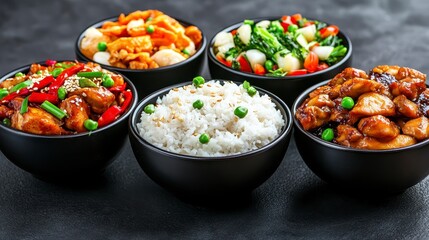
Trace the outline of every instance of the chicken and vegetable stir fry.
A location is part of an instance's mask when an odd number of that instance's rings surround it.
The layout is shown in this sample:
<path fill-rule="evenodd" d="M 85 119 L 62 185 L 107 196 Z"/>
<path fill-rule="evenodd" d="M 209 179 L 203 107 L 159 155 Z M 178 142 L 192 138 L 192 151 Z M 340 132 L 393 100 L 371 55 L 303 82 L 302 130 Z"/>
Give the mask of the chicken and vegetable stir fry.
<path fill-rule="evenodd" d="M 348 68 L 336 76 L 326 85 L 320 87 L 313 91 L 297 110 L 296 116 L 304 130 L 309 131 L 325 140 L 349 147 L 363 149 L 390 149 L 408 146 L 429 138 L 429 90 L 426 85 L 426 75 L 414 69 L 404 67 L 383 65 L 373 68 L 368 74 L 361 70 L 352 68 Z"/>
<path fill-rule="evenodd" d="M 49 59 L 45 65 L 32 64 L 27 74 L 19 72 L 15 76 L 0 83 L 0 118 L 4 125 L 29 133 L 43 135 L 67 135 L 96 130 L 113 122 L 127 110 L 133 98 L 131 90 L 127 90 L 123 77 L 101 68 L 98 64 L 93 63 L 65 62 L 57 62 Z"/>
<path fill-rule="evenodd" d="M 136 11 L 127 15 L 122 14 L 118 17 L 118 21 L 113 22 L 109 21 L 104 23 L 101 28 L 89 28 L 85 33 L 80 45 L 80 49 L 83 54 L 96 62 L 121 68 L 138 69 L 151 69 L 171 65 L 185 60 L 195 54 L 200 45 L 203 37 L 201 31 L 195 26 L 184 26 L 175 19 L 157 10 L 147 10 L 145 11 Z"/>

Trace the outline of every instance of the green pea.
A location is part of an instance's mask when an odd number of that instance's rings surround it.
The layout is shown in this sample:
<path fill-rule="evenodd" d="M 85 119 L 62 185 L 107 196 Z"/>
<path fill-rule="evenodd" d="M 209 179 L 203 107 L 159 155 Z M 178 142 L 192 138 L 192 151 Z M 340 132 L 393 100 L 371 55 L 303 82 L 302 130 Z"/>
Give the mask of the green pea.
<path fill-rule="evenodd" d="M 292 24 L 288 26 L 288 32 L 295 32 L 298 28 L 298 26 L 294 24 Z"/>
<path fill-rule="evenodd" d="M 25 76 L 25 74 L 21 72 L 19 72 L 15 74 L 15 77 L 21 77 Z"/>
<path fill-rule="evenodd" d="M 265 65 L 265 68 L 269 71 L 273 70 L 273 68 L 274 64 L 272 60 L 267 60 L 264 65 Z"/>
<path fill-rule="evenodd" d="M 151 114 L 155 112 L 155 105 L 153 104 L 148 104 L 148 105 L 144 107 L 144 112 L 148 114 Z"/>
<path fill-rule="evenodd" d="M 106 51 L 107 47 L 107 43 L 103 41 L 101 43 L 100 41 L 97 45 L 97 49 L 100 51 Z"/>
<path fill-rule="evenodd" d="M 84 121 L 84 126 L 87 130 L 92 131 L 96 130 L 98 127 L 98 122 L 91 119 L 88 119 Z"/>
<path fill-rule="evenodd" d="M 247 90 L 250 86 L 250 83 L 248 81 L 244 81 L 243 84 L 243 88 Z"/>
<path fill-rule="evenodd" d="M 103 78 L 102 85 L 107 88 L 112 87 L 114 84 L 115 83 L 113 79 L 108 75 L 104 75 Z"/>
<path fill-rule="evenodd" d="M 204 102 L 200 100 L 197 100 L 193 103 L 193 107 L 197 109 L 200 109 L 204 106 Z"/>
<path fill-rule="evenodd" d="M 4 89 L 0 89 L 0 99 L 1 99 L 8 95 L 9 94 L 8 90 L 3 88 Z"/>
<path fill-rule="evenodd" d="M 53 77 L 57 78 L 62 72 L 64 69 L 62 68 L 54 68 L 56 69 L 52 70 L 52 73 L 51 73 Z"/>
<path fill-rule="evenodd" d="M 64 100 L 65 99 L 67 94 L 67 89 L 66 91 L 65 87 L 61 86 L 63 87 L 58 88 L 57 95 L 58 93 L 58 97 L 60 100 Z"/>
<path fill-rule="evenodd" d="M 146 31 L 151 34 L 152 33 L 156 30 L 155 29 L 153 25 L 149 25 L 149 27 L 148 25 Z"/>
<path fill-rule="evenodd" d="M 189 50 L 185 48 L 185 49 L 182 50 L 183 53 L 187 55 L 191 55 L 190 54 Z"/>
<path fill-rule="evenodd" d="M 332 141 L 334 138 L 334 132 L 332 128 L 326 128 L 322 133 L 321 138 L 326 141 Z"/>
<path fill-rule="evenodd" d="M 200 143 L 205 144 L 207 144 L 210 140 L 210 136 L 208 134 L 204 133 L 200 135 L 199 139 Z"/>
<path fill-rule="evenodd" d="M 250 96 L 254 96 L 257 92 L 256 88 L 255 88 L 252 86 L 250 86 L 247 90 L 247 91 Z"/>
<path fill-rule="evenodd" d="M 349 110 L 353 108 L 355 103 L 354 104 L 354 100 L 350 97 L 344 97 L 341 102 L 341 106 L 345 109 Z"/>
<path fill-rule="evenodd" d="M 234 110 L 234 114 L 238 117 L 241 118 L 243 118 L 247 115 L 248 111 L 249 110 L 245 107 L 239 106 Z"/>
<path fill-rule="evenodd" d="M 205 83 L 205 79 L 201 76 L 198 76 L 193 79 L 193 84 L 197 87 L 198 87 L 203 84 Z"/>
<path fill-rule="evenodd" d="M 7 126 L 11 126 L 11 120 L 8 118 L 4 118 L 2 121 L 3 124 Z"/>

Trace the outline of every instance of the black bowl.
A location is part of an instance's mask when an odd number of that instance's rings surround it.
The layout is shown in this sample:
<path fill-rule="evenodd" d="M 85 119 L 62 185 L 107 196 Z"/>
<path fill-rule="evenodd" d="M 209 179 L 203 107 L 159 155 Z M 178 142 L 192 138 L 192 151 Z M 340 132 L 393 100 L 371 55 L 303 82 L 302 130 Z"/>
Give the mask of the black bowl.
<path fill-rule="evenodd" d="M 267 145 L 259 149 L 240 154 L 231 155 L 223 157 L 204 157 L 185 155 L 169 152 L 153 145 L 142 138 L 139 134 L 136 125 L 140 121 L 140 117 L 144 107 L 150 103 L 155 103 L 156 99 L 161 96 L 167 94 L 170 89 L 190 84 L 190 82 L 175 85 L 165 88 L 153 93 L 142 100 L 138 105 L 136 109 L 131 116 L 129 122 L 129 136 L 133 152 L 141 167 L 148 176 L 157 183 L 167 189 L 181 196 L 210 197 L 217 196 L 221 197 L 226 196 L 235 196 L 250 192 L 268 179 L 275 171 L 283 159 L 285 155 L 289 142 L 292 128 L 292 120 L 290 111 L 286 104 L 280 99 L 271 93 L 259 88 L 257 88 L 260 93 L 269 95 L 287 122 L 280 134 L 276 139 Z"/>
<path fill-rule="evenodd" d="M 116 157 L 120 152 L 127 138 L 128 118 L 131 113 L 137 104 L 138 98 L 136 89 L 130 80 L 124 77 L 128 88 L 133 92 L 133 99 L 128 110 L 113 123 L 91 132 L 81 133 L 74 135 L 48 136 L 26 133 L 0 124 L 0 149 L 5 156 L 13 163 L 17 166 L 39 178 L 50 180 L 77 180 L 81 178 L 90 178 L 101 174 L 105 169 Z M 0 82 L 12 77 L 18 72 L 28 73 L 30 66 L 28 65 L 12 71 L 0 78 Z"/>
<path fill-rule="evenodd" d="M 184 61 L 175 64 L 154 69 L 140 70 L 122 68 L 100 64 L 103 68 L 118 72 L 127 77 L 133 82 L 138 92 L 140 100 L 148 94 L 165 87 L 174 84 L 187 81 L 191 81 L 194 77 L 201 74 L 204 62 L 207 42 L 205 35 L 203 33 L 203 39 L 199 46 L 197 46 L 196 53 Z M 84 36 L 83 35 L 86 30 L 91 27 L 99 28 L 107 21 L 117 21 L 118 17 L 111 17 L 97 22 L 85 28 L 79 35 L 75 43 L 75 53 L 78 60 L 87 62 L 93 60 L 86 57 L 80 50 L 80 43 Z M 176 18 L 175 19 L 185 26 L 195 25 Z"/>
<path fill-rule="evenodd" d="M 318 176 L 325 181 L 344 189 L 355 190 L 359 192 L 369 192 L 383 194 L 399 193 L 418 183 L 426 177 L 429 173 L 429 162 L 427 158 L 429 154 L 429 139 L 413 145 L 402 148 L 387 150 L 370 150 L 356 149 L 325 141 L 304 130 L 298 120 L 295 118 L 296 110 L 308 96 L 309 93 L 318 87 L 326 84 L 329 81 L 324 81 L 304 91 L 295 101 L 292 110 L 294 117 L 294 123 L 295 127 L 294 136 L 297 148 L 302 158 L 308 167 Z"/>
<path fill-rule="evenodd" d="M 281 98 L 290 107 L 291 107 L 296 97 L 303 91 L 309 87 L 319 82 L 332 78 L 339 73 L 345 68 L 351 66 L 352 60 L 352 44 L 349 38 L 341 31 L 339 31 L 338 35 L 343 41 L 344 46 L 348 48 L 348 51 L 345 57 L 340 61 L 334 65 L 324 70 L 308 74 L 296 76 L 275 77 L 256 75 L 258 74 L 247 73 L 232 69 L 226 66 L 217 60 L 213 50 L 213 45 L 217 34 L 211 39 L 207 50 L 209 70 L 212 78 L 219 79 L 230 79 L 236 81 L 242 82 L 245 80 L 249 81 L 253 84 L 269 91 Z M 218 32 L 229 32 L 241 26 L 243 22 L 241 22 L 225 28 Z M 280 19 L 280 17 L 267 17 L 251 19 L 257 22 L 263 20 L 273 20 Z"/>

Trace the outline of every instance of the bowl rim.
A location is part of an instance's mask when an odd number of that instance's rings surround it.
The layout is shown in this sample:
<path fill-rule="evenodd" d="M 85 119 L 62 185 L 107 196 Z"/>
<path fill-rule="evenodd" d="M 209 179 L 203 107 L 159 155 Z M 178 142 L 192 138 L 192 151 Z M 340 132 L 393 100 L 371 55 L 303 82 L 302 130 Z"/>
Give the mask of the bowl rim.
<path fill-rule="evenodd" d="M 168 93 L 172 89 L 192 84 L 192 81 L 188 81 L 168 86 L 163 88 L 152 93 L 144 98 L 140 101 L 129 119 L 129 128 L 132 135 L 143 145 L 151 150 L 168 157 L 171 157 L 193 161 L 213 162 L 236 159 L 264 152 L 269 150 L 279 142 L 285 138 L 291 133 L 293 126 L 292 114 L 288 106 L 278 97 L 272 93 L 259 87 L 254 86 L 259 92 L 269 96 L 276 106 L 284 110 L 284 114 L 281 115 L 285 118 L 285 125 L 281 130 L 278 136 L 272 141 L 260 148 L 242 153 L 220 156 L 201 156 L 181 154 L 165 150 L 154 145 L 141 137 L 137 128 L 137 123 L 140 119 L 143 108 L 150 100 L 156 97 L 163 96 Z M 208 82 L 214 80 L 232 82 L 238 85 L 242 83 L 234 81 L 221 79 L 209 79 L 205 81 Z"/>
<path fill-rule="evenodd" d="M 138 94 L 137 90 L 132 81 L 122 74 L 118 72 L 107 69 L 105 69 L 122 76 L 127 84 L 127 89 L 131 90 L 133 94 L 132 102 L 126 111 L 117 119 L 112 123 L 105 126 L 97 129 L 93 131 L 89 131 L 81 133 L 66 135 L 41 135 L 24 132 L 4 125 L 0 123 L 0 129 L 8 132 L 12 134 L 15 134 L 27 137 L 39 138 L 44 139 L 69 139 L 90 136 L 98 133 L 108 129 L 114 126 L 127 119 L 127 118 L 132 112 L 135 108 L 137 104 L 138 100 Z M 18 72 L 28 72 L 30 68 L 33 63 L 14 69 L 1 76 L 0 77 L 0 82 L 2 82 L 9 78 L 13 76 Z M 74 62 L 78 60 L 55 60 L 58 62 L 69 61 Z M 44 65 L 46 61 L 39 61 L 34 63 Z M 85 61 L 79 61 L 77 62 L 88 63 Z"/>
<path fill-rule="evenodd" d="M 292 76 L 275 77 L 269 76 L 259 75 L 252 73 L 248 73 L 239 71 L 228 67 L 219 62 L 215 56 L 213 50 L 214 40 L 218 33 L 223 32 L 229 32 L 237 28 L 243 24 L 243 21 L 240 21 L 226 27 L 216 32 L 210 40 L 207 46 L 207 53 L 208 57 L 213 63 L 227 71 L 233 74 L 239 75 L 245 78 L 249 78 L 253 77 L 270 80 L 290 80 L 311 78 L 322 74 L 330 71 L 339 67 L 351 58 L 352 54 L 352 43 L 349 37 L 340 29 L 338 34 L 348 45 L 348 49 L 347 53 L 340 61 L 333 65 L 323 70 L 315 72 L 302 75 Z M 278 20 L 283 16 L 268 16 L 266 17 L 249 18 L 249 20 L 257 21 L 268 20 Z M 328 25 L 332 25 L 329 22 L 322 21 Z M 320 20 L 312 18 L 307 19 L 314 20 Z"/>
<path fill-rule="evenodd" d="M 93 60 L 87 57 L 82 53 L 80 48 L 80 44 L 84 36 L 83 35 L 86 31 L 88 29 L 92 27 L 98 28 L 101 27 L 104 22 L 109 21 L 115 21 L 119 19 L 118 15 L 109 17 L 94 22 L 86 27 L 79 33 L 77 38 L 74 44 L 76 54 L 84 59 L 88 62 L 94 62 L 100 65 L 104 68 L 113 70 L 119 72 L 129 72 L 133 73 L 138 72 L 154 72 L 154 73 L 163 71 L 167 71 L 186 64 L 197 59 L 201 55 L 205 53 L 207 43 L 207 39 L 204 33 L 200 27 L 196 25 L 178 18 L 168 15 L 176 20 L 183 25 L 188 26 L 195 26 L 201 31 L 202 35 L 202 39 L 200 48 L 191 56 L 183 61 L 170 65 L 157 68 L 147 69 L 136 69 L 122 68 L 104 64 L 96 62 Z"/>
<path fill-rule="evenodd" d="M 392 153 L 405 151 L 409 149 L 418 149 L 424 147 L 429 144 L 429 139 L 425 140 L 409 146 L 399 148 L 387 149 L 376 150 L 366 149 L 360 149 L 349 147 L 344 146 L 323 140 L 308 132 L 304 130 L 299 122 L 295 116 L 297 109 L 308 96 L 312 91 L 319 87 L 327 84 L 331 79 L 323 81 L 312 86 L 308 88 L 299 95 L 295 100 L 292 106 L 292 116 L 295 128 L 295 131 L 299 131 L 304 134 L 308 138 L 309 138 L 313 141 L 326 147 L 332 148 L 338 150 L 348 152 L 354 152 L 371 154 L 375 154 Z"/>

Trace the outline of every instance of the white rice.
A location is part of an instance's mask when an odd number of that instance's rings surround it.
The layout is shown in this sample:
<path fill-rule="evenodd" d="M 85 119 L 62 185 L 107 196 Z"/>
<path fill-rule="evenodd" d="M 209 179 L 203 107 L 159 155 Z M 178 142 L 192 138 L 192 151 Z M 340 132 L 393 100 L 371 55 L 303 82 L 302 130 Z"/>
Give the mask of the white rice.
<path fill-rule="evenodd" d="M 252 97 L 247 92 L 241 85 L 239 86 L 232 82 L 224 82 L 223 86 L 219 81 L 210 81 L 197 88 L 191 85 L 170 90 L 168 94 L 157 99 L 155 112 L 149 115 L 143 111 L 141 117 L 141 122 L 137 124 L 141 136 L 147 141 L 162 149 L 181 154 L 201 156 L 221 156 L 241 153 L 260 148 L 274 140 L 279 134 L 285 122 L 280 111 L 276 109 L 275 105 L 267 95 L 262 96 L 258 93 Z M 248 114 L 241 119 L 234 115 L 234 109 L 239 106 L 248 108 Z M 210 141 L 206 144 L 200 143 L 199 138 L 202 133 L 210 134 Z M 192 105 L 198 99 L 204 101 L 204 106 L 200 109 L 194 109 Z"/>

